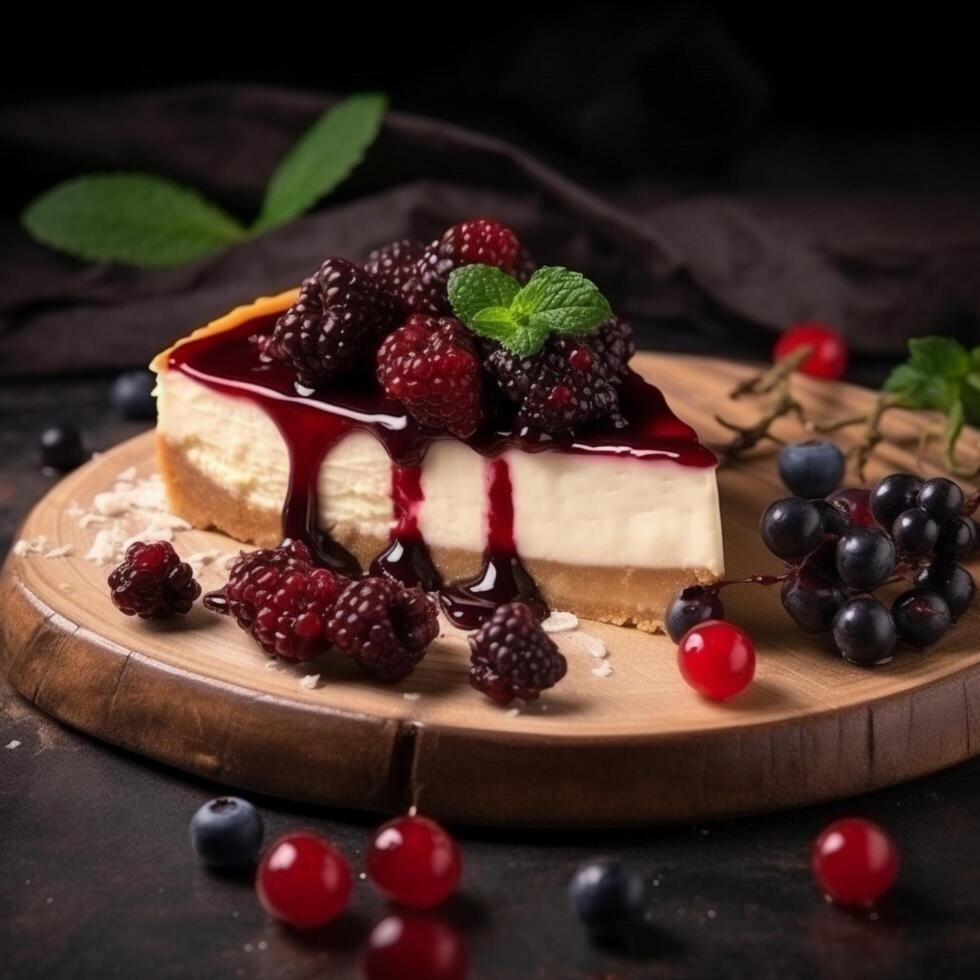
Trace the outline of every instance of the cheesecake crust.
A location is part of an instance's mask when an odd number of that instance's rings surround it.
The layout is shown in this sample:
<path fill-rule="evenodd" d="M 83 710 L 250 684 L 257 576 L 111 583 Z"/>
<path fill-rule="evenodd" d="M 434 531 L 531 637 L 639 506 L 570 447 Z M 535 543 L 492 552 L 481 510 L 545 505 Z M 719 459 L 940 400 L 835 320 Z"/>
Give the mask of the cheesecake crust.
<path fill-rule="evenodd" d="M 633 626 L 648 633 L 663 632 L 663 618 L 667 604 L 686 585 L 715 582 L 718 577 L 704 569 L 674 569 L 576 565 L 522 557 L 522 561 L 551 609 L 573 611 L 578 617 L 625 626 Z M 239 541 L 261 547 L 276 547 L 281 541 L 281 516 L 279 511 L 248 504 L 196 468 L 182 450 L 157 433 L 157 465 L 165 484 L 172 511 L 196 527 L 216 529 Z M 474 575 L 482 568 L 483 556 L 473 551 L 432 547 L 432 559 L 446 583 Z M 363 535 L 351 527 L 337 526 L 324 530 L 356 556 L 365 569 L 390 543 L 373 535 Z"/>

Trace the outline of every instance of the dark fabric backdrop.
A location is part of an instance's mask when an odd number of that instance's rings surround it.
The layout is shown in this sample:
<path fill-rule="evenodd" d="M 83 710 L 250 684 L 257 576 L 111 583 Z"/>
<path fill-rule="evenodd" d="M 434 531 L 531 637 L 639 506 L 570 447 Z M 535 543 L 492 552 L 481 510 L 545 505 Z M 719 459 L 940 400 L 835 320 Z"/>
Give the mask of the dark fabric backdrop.
<path fill-rule="evenodd" d="M 399 236 L 431 238 L 449 224 L 476 215 L 495 215 L 516 227 L 538 260 L 582 269 L 599 283 L 619 311 L 649 325 L 643 342 L 657 345 L 657 322 L 682 323 L 687 348 L 713 350 L 720 336 L 778 330 L 798 318 L 818 317 L 840 326 L 859 352 L 900 352 L 907 337 L 934 331 L 944 321 L 980 314 L 980 194 L 929 187 L 912 194 L 869 187 L 801 191 L 769 181 L 765 190 L 728 190 L 702 182 L 693 186 L 635 174 L 586 187 L 512 144 L 443 122 L 392 111 L 366 162 L 338 196 L 296 223 L 220 255 L 165 272 L 75 262 L 32 243 L 18 226 L 13 206 L 0 220 L 0 376 L 105 370 L 140 364 L 173 339 L 240 302 L 295 284 L 329 254 L 362 258 L 370 248 Z M 283 152 L 330 101 L 327 96 L 266 86 L 213 84 L 180 89 L 9 106 L 0 111 L 0 147 L 19 194 L 17 205 L 57 180 L 96 170 L 144 169 L 195 185 L 247 220 L 256 213 L 265 181 Z M 778 170 L 779 156 L 753 164 Z M 745 95 L 756 89 L 748 74 Z"/>

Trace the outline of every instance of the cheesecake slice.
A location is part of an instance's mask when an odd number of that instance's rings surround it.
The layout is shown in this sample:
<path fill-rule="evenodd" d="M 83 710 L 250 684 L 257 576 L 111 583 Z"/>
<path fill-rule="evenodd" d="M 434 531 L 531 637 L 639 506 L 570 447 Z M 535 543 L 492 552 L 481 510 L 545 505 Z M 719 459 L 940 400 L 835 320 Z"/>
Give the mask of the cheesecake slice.
<path fill-rule="evenodd" d="M 549 609 L 575 612 L 580 617 L 660 631 L 667 602 L 686 584 L 715 581 L 724 571 L 715 458 L 670 410 L 660 392 L 631 370 L 622 385 L 622 405 L 628 426 L 562 440 L 500 430 L 465 439 L 423 428 L 376 385 L 335 383 L 314 393 L 301 387 L 287 366 L 264 355 L 263 340 L 298 294 L 292 291 L 235 309 L 158 355 L 151 366 L 158 376 L 157 456 L 173 510 L 199 528 L 215 528 L 242 542 L 273 547 L 285 537 L 304 538 L 326 565 L 353 573 L 372 570 L 439 593 L 446 613 L 460 626 L 472 629 L 496 603 L 522 598 L 543 614 Z"/>

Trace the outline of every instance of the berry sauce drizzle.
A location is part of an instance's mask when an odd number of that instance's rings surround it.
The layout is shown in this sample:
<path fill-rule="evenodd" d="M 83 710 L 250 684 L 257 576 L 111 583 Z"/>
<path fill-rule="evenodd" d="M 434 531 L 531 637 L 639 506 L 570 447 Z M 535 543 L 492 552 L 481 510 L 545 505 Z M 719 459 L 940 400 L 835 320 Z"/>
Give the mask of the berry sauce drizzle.
<path fill-rule="evenodd" d="M 375 558 L 370 567 L 371 575 L 383 575 L 395 579 L 410 587 L 418 585 L 428 592 L 441 592 L 443 588 L 442 580 L 432 561 L 431 556 L 418 527 L 418 513 L 424 498 L 421 482 L 421 466 L 405 466 L 393 461 L 392 472 L 391 493 L 395 520 L 390 545 L 382 554 Z"/>
<path fill-rule="evenodd" d="M 252 319 L 228 331 L 204 335 L 172 349 L 167 366 L 220 393 L 253 401 L 273 420 L 287 445 L 290 461 L 289 485 L 282 517 L 283 536 L 305 541 L 322 565 L 351 576 L 362 573 L 358 559 L 319 527 L 318 477 L 322 461 L 331 448 L 354 430 L 368 430 L 381 442 L 392 462 L 392 498 L 395 517 L 389 547 L 371 563 L 370 570 L 440 594 L 443 607 L 454 624 L 467 629 L 477 628 L 499 604 L 515 600 L 527 602 L 538 616 L 547 616 L 547 606 L 520 559 L 514 537 L 514 506 L 509 467 L 501 455 L 506 449 L 625 456 L 641 460 L 668 460 L 688 466 L 714 466 L 717 459 L 699 443 L 693 430 L 671 413 L 660 391 L 631 371 L 623 383 L 622 406 L 633 423 L 626 429 L 595 432 L 563 439 L 529 431 L 492 430 L 463 441 L 487 459 L 487 543 L 482 570 L 472 579 L 445 588 L 418 526 L 418 513 L 424 498 L 420 468 L 429 445 L 447 435 L 423 429 L 397 402 L 389 400 L 370 379 L 334 385 L 328 393 L 299 389 L 288 366 L 268 359 L 250 338 L 270 333 L 278 313 Z"/>
<path fill-rule="evenodd" d="M 526 603 L 537 617 L 544 619 L 550 612 L 533 579 L 524 567 L 517 553 L 514 532 L 514 516 L 513 495 L 508 463 L 499 457 L 491 460 L 487 468 L 488 510 L 488 541 L 482 570 L 474 577 L 442 591 L 440 597 L 442 608 L 450 620 L 458 627 L 469 630 L 477 628 L 490 617 L 497 606 L 514 600 Z"/>

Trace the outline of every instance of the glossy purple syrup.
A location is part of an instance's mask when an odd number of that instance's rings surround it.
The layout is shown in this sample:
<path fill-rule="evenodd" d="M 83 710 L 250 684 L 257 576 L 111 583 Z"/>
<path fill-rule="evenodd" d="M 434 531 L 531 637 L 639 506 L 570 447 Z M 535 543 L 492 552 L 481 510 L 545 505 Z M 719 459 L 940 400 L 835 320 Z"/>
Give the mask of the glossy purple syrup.
<path fill-rule="evenodd" d="M 513 495 L 508 463 L 499 457 L 491 460 L 487 468 L 488 516 L 488 535 L 483 567 L 475 577 L 443 590 L 440 597 L 443 610 L 454 625 L 467 630 L 477 629 L 489 616 L 498 605 L 514 601 L 525 602 L 539 620 L 546 618 L 549 610 L 533 579 L 524 567 L 517 553 L 514 534 L 514 516 Z"/>
<path fill-rule="evenodd" d="M 265 358 L 250 337 L 270 332 L 276 318 L 275 314 L 256 318 L 233 329 L 188 341 L 171 352 L 168 367 L 226 395 L 248 399 L 261 407 L 278 428 L 288 448 L 290 460 L 289 487 L 282 517 L 283 536 L 307 541 L 322 564 L 347 574 L 360 574 L 358 560 L 317 526 L 319 466 L 330 448 L 357 428 L 371 432 L 383 445 L 392 462 L 392 495 L 395 518 L 389 547 L 371 563 L 371 571 L 442 593 L 443 606 L 452 621 L 467 629 L 476 628 L 498 604 L 515 600 L 528 602 L 540 616 L 548 612 L 532 578 L 521 563 L 514 541 L 514 510 L 509 468 L 500 455 L 505 449 L 625 456 L 652 462 L 665 460 L 696 467 L 713 466 L 716 458 L 698 442 L 695 432 L 672 413 L 659 390 L 631 371 L 623 383 L 622 408 L 633 424 L 622 430 L 598 430 L 566 440 L 528 431 L 496 430 L 463 441 L 492 462 L 488 467 L 487 544 L 482 571 L 473 579 L 444 588 L 418 527 L 417 513 L 423 500 L 420 465 L 432 441 L 451 437 L 424 429 L 395 402 L 388 400 L 369 375 L 332 384 L 329 392 L 310 392 L 297 387 L 290 367 Z"/>
<path fill-rule="evenodd" d="M 403 466 L 393 461 L 391 477 L 391 492 L 394 514 L 391 542 L 386 550 L 371 562 L 370 571 L 372 575 L 384 575 L 401 582 L 409 587 L 418 585 L 428 592 L 441 592 L 443 585 L 441 578 L 432 561 L 431 556 L 418 527 L 418 513 L 424 498 L 421 482 L 421 466 Z"/>

